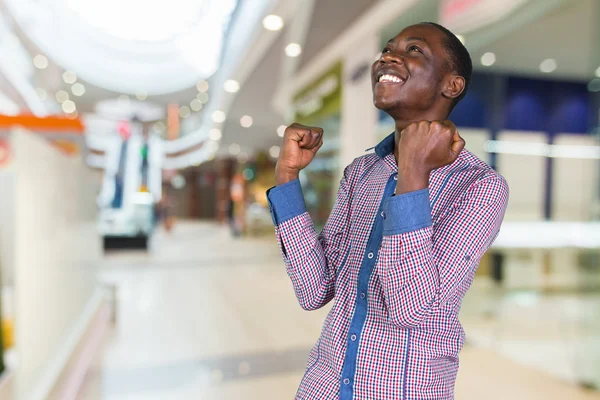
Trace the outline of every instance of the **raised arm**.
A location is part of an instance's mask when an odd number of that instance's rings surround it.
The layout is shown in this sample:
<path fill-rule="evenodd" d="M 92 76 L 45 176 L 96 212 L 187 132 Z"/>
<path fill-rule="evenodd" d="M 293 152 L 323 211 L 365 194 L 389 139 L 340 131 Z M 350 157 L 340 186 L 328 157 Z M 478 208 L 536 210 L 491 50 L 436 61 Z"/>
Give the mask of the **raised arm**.
<path fill-rule="evenodd" d="M 352 165 L 345 169 L 333 210 L 321 234 L 317 234 L 306 208 L 298 177 L 299 171 L 309 164 L 322 144 L 322 129 L 293 124 L 286 130 L 281 154 L 276 167 L 276 178 L 277 186 L 269 190 L 267 194 L 276 230 L 276 236 L 299 303 L 306 310 L 314 310 L 324 306 L 333 298 L 336 273 L 345 255 L 349 210 L 348 206 L 352 188 Z"/>

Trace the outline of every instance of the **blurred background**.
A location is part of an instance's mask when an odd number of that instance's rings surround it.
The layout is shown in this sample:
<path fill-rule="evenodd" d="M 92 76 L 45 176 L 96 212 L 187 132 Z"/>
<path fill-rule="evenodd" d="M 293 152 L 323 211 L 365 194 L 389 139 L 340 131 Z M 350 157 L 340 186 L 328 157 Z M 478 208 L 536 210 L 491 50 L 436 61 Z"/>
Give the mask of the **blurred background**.
<path fill-rule="evenodd" d="M 600 399 L 600 1 L 589 0 L 1 0 L 0 12 L 0 269 L 1 295 L 0 400 L 292 399 L 304 372 L 308 352 L 318 338 L 328 307 L 308 314 L 297 304 L 276 244 L 264 191 L 274 185 L 274 169 L 284 128 L 293 121 L 324 127 L 325 145 L 301 177 L 307 205 L 317 228 L 322 227 L 332 207 L 342 168 L 393 131 L 393 121 L 372 106 L 369 68 L 386 42 L 408 24 L 437 21 L 459 35 L 471 54 L 475 70 L 469 94 L 450 115 L 467 141 L 467 148 L 506 176 L 511 189 L 509 208 L 498 240 L 482 261 L 460 313 L 467 336 L 456 388 L 456 399 Z"/>

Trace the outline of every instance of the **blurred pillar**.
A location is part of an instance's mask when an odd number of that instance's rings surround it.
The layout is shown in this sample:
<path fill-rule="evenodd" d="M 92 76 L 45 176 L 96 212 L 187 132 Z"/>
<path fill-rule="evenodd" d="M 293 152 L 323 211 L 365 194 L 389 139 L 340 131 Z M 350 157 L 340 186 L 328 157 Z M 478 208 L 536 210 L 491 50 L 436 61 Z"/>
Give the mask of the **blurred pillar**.
<path fill-rule="evenodd" d="M 350 164 L 355 158 L 365 154 L 365 150 L 377 145 L 377 137 L 376 133 L 378 117 L 378 110 L 373 106 L 370 68 L 379 50 L 379 35 L 374 32 L 370 35 L 366 35 L 353 45 L 352 48 L 361 50 L 348 52 L 343 60 L 342 87 L 342 101 L 340 139 L 340 166 L 339 170 L 341 175 L 346 165 Z"/>

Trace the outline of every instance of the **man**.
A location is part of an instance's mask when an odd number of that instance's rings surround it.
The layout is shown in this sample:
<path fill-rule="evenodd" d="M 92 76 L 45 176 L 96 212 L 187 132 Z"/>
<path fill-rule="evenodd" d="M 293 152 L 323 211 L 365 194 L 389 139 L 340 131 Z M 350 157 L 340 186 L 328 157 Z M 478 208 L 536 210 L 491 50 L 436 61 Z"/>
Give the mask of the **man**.
<path fill-rule="evenodd" d="M 446 119 L 455 105 L 465 94 L 471 77 L 472 67 L 468 52 L 454 34 L 437 24 L 423 23 L 405 29 L 389 42 L 372 68 L 373 99 L 375 106 L 395 119 L 396 131 L 375 147 L 375 152 L 355 159 L 345 170 L 333 210 L 321 234 L 317 235 L 305 207 L 298 179 L 299 171 L 309 164 L 323 142 L 323 129 L 294 124 L 286 129 L 276 171 L 276 186 L 268 192 L 277 238 L 299 303 L 306 310 L 319 309 L 335 298 L 319 339 L 309 356 L 308 366 L 297 393 L 297 399 L 384 399 L 439 400 L 452 399 L 458 366 L 458 356 L 465 339 L 458 317 L 461 302 L 473 279 L 478 263 L 497 235 L 507 203 L 508 186 L 502 177 L 464 148 L 465 143 L 452 123 Z"/>

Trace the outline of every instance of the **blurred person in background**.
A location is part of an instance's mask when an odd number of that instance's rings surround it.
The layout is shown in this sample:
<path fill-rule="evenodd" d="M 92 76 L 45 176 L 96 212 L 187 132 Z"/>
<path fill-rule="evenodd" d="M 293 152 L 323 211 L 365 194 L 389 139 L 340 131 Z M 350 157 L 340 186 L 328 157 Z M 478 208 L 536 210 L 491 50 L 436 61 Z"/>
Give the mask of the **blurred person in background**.
<path fill-rule="evenodd" d="M 442 26 L 432 23 L 422 23 L 407 28 L 388 42 L 380 57 L 372 66 L 373 101 L 375 106 L 389 114 L 395 121 L 396 130 L 374 148 L 374 153 L 358 157 L 345 169 L 334 207 L 321 234 L 316 233 L 306 209 L 298 173 L 310 163 L 323 143 L 323 129 L 293 124 L 286 129 L 275 175 L 277 185 L 268 192 L 277 238 L 299 302 L 305 310 L 318 309 L 336 298 L 320 336 L 309 357 L 308 366 L 297 393 L 297 399 L 453 399 L 458 366 L 458 355 L 465 341 L 464 332 L 458 318 L 461 302 L 472 281 L 479 262 L 498 234 L 508 200 L 508 188 L 505 179 L 463 147 L 465 143 L 448 117 L 455 105 L 465 96 L 472 75 L 472 65 L 469 53 L 456 36 Z"/>

